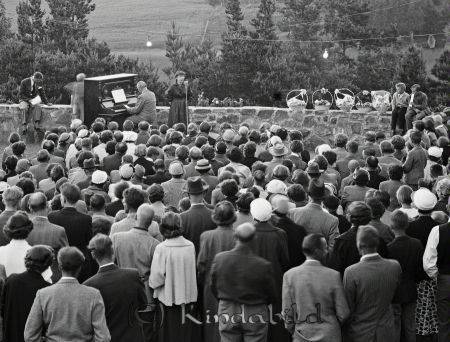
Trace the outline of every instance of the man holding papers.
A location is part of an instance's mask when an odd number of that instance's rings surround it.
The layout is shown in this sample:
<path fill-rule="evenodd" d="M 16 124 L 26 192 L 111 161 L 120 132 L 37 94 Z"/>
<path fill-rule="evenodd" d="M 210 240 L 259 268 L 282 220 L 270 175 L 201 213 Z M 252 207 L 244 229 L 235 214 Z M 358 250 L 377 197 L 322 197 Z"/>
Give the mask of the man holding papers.
<path fill-rule="evenodd" d="M 156 98 L 154 93 L 148 89 L 146 83 L 140 80 L 137 84 L 137 89 L 139 93 L 138 99 L 136 105 L 133 107 L 125 106 L 128 113 L 132 115 L 126 119 L 133 121 L 136 126 L 140 121 L 146 121 L 151 124 L 156 124 Z"/>
<path fill-rule="evenodd" d="M 41 124 L 42 112 L 41 103 L 47 105 L 51 105 L 48 101 L 43 88 L 43 75 L 39 72 L 35 72 L 32 76 L 21 81 L 19 93 L 19 106 L 22 111 L 22 122 L 23 126 L 22 130 L 22 134 L 25 135 L 27 131 L 28 123 L 33 120 L 35 130 L 37 131 L 42 130 Z"/>

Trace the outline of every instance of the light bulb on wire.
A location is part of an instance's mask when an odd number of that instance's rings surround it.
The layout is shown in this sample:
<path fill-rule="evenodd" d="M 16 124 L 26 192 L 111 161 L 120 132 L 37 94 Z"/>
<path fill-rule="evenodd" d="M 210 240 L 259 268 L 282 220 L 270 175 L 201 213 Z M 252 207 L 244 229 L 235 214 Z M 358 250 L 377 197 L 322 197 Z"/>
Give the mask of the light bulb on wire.
<path fill-rule="evenodd" d="M 146 47 L 150 48 L 151 47 L 152 47 L 153 44 L 152 43 L 150 39 L 150 35 L 148 35 L 146 44 Z"/>
<path fill-rule="evenodd" d="M 326 59 L 329 57 L 329 54 L 327 49 L 326 48 L 323 54 L 323 58 Z"/>

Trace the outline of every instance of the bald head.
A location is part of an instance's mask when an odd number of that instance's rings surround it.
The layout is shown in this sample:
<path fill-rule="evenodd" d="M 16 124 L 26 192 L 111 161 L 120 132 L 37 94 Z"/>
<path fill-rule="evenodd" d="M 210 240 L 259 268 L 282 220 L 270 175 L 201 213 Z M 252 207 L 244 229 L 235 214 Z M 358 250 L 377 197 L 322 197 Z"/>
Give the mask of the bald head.
<path fill-rule="evenodd" d="M 241 242 L 246 243 L 252 241 L 255 235 L 256 230 L 254 225 L 250 223 L 246 223 L 239 225 L 235 230 L 235 235 L 237 239 Z"/>
<path fill-rule="evenodd" d="M 32 193 L 31 195 L 28 202 L 29 207 L 32 213 L 35 214 L 41 213 L 47 209 L 47 199 L 46 197 L 42 192 Z"/>
<path fill-rule="evenodd" d="M 140 205 L 137 211 L 137 227 L 145 229 L 148 229 L 152 222 L 154 217 L 154 211 L 150 205 L 146 203 L 145 203 L 141 205 Z"/>

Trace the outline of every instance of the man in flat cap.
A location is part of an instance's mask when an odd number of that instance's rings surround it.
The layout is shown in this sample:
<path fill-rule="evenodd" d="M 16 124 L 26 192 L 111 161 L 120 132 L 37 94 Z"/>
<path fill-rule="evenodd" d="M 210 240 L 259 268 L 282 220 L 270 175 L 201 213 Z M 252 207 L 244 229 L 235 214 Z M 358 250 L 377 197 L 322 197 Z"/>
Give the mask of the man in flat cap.
<path fill-rule="evenodd" d="M 48 101 L 43 86 L 43 74 L 39 72 L 35 72 L 32 76 L 21 81 L 19 92 L 19 106 L 22 111 L 22 134 L 25 135 L 27 131 L 28 123 L 33 122 L 35 130 L 42 130 L 41 124 L 42 114 L 41 102 L 47 105 L 52 105 Z"/>
<path fill-rule="evenodd" d="M 76 279 L 85 260 L 83 253 L 75 247 L 63 247 L 58 254 L 58 263 L 62 273 L 62 278 L 54 285 L 38 291 L 25 326 L 24 337 L 26 342 L 40 342 L 43 338 L 49 341 L 84 341 L 109 342 L 111 338 L 106 322 L 104 303 L 100 292 L 96 289 L 80 284 Z"/>
<path fill-rule="evenodd" d="M 250 223 L 245 223 L 237 227 L 234 234 L 237 240 L 236 246 L 231 251 L 221 252 L 215 256 L 210 273 L 211 291 L 219 302 L 218 314 L 219 320 L 219 331 L 222 342 L 243 340 L 260 341 L 266 341 L 269 327 L 269 314 L 268 305 L 277 302 L 277 297 L 272 266 L 270 262 L 254 254 L 251 247 L 256 235 L 256 228 Z"/>

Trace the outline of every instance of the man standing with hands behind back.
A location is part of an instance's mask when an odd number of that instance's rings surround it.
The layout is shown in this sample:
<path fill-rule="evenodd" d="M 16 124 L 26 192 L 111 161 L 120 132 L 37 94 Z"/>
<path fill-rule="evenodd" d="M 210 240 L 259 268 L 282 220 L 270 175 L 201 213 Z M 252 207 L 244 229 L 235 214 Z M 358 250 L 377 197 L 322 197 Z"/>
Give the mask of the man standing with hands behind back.
<path fill-rule="evenodd" d="M 22 134 L 25 135 L 27 131 L 28 124 L 32 118 L 34 127 L 37 132 L 42 130 L 41 124 L 42 112 L 41 102 L 49 106 L 52 104 L 48 102 L 43 86 L 43 74 L 39 72 L 35 72 L 32 76 L 21 81 L 19 93 L 19 107 L 22 112 Z M 40 101 L 35 98 L 40 97 Z"/>

